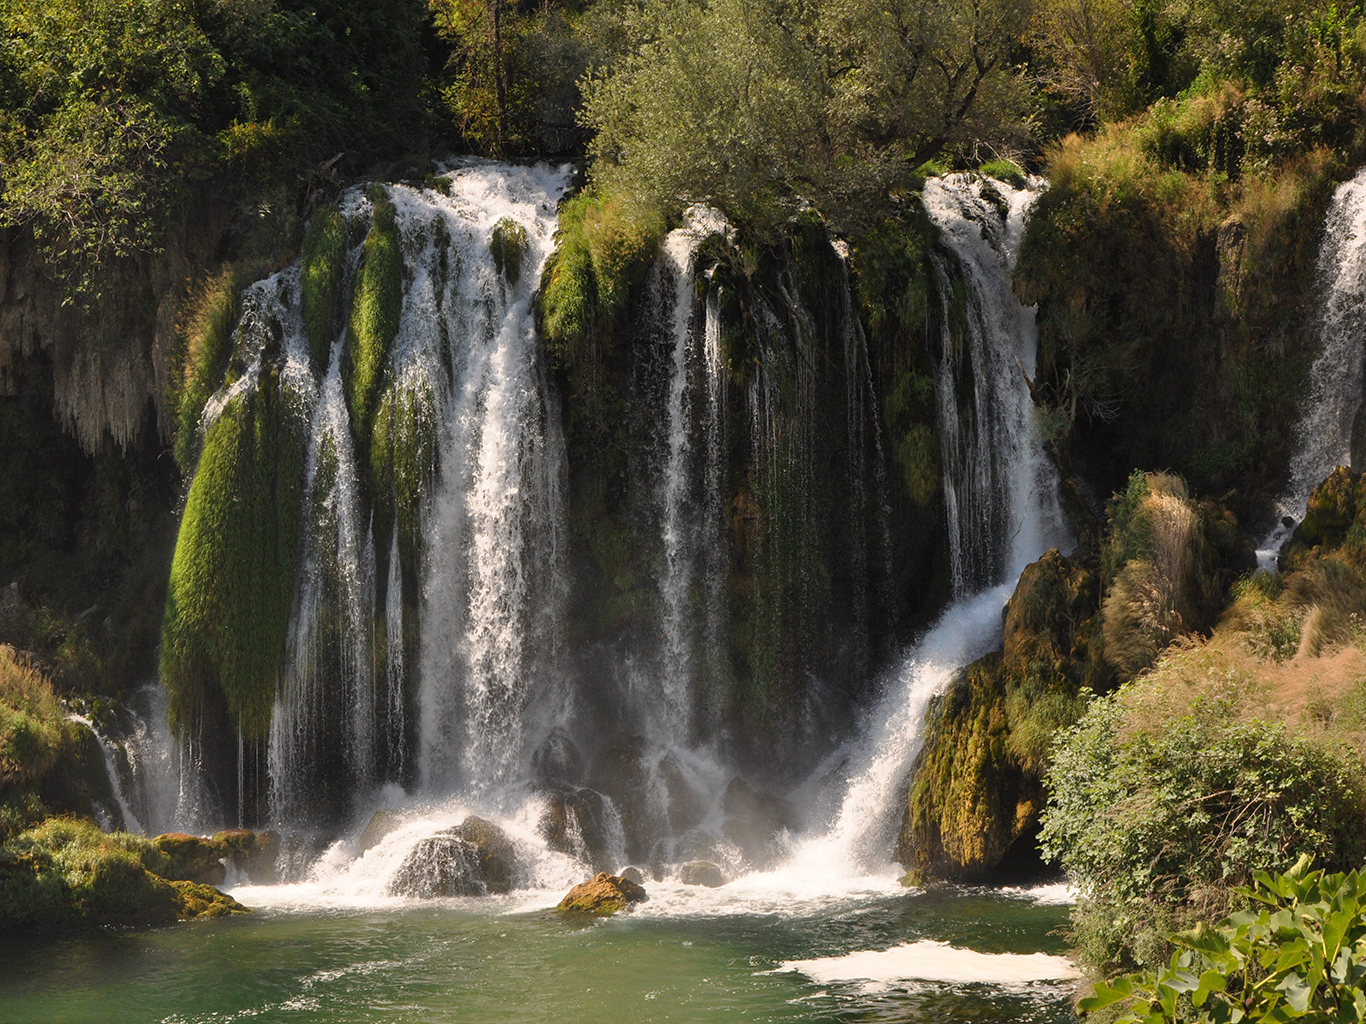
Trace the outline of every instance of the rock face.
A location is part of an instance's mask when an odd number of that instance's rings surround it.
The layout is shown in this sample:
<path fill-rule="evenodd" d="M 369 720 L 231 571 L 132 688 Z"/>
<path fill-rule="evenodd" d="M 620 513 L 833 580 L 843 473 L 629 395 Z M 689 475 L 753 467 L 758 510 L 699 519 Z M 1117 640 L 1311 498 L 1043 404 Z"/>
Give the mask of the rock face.
<path fill-rule="evenodd" d="M 420 841 L 401 865 L 390 886 L 390 894 L 423 898 L 501 894 L 511 890 L 516 879 L 517 865 L 513 843 L 499 827 L 481 818 L 470 816 L 461 824 Z"/>
<path fill-rule="evenodd" d="M 622 876 L 614 876 L 602 871 L 589 880 L 574 886 L 557 906 L 557 910 L 606 916 L 628 908 L 632 904 L 649 899 L 646 891 L 641 885 Z"/>
<path fill-rule="evenodd" d="M 701 860 L 695 860 L 682 865 L 679 871 L 679 879 L 683 884 L 701 886 L 713 888 L 724 885 L 726 880 L 719 866 L 712 862 Z"/>

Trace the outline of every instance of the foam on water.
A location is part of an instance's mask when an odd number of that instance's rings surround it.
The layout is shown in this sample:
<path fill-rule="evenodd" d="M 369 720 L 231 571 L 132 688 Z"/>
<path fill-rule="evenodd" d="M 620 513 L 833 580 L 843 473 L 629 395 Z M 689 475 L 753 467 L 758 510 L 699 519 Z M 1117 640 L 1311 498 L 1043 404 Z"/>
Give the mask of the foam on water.
<path fill-rule="evenodd" d="M 988 984 L 1008 988 L 1041 983 L 1070 981 L 1081 977 L 1077 967 L 1065 958 L 1046 954 L 986 953 L 955 947 L 941 941 L 921 940 L 885 950 L 858 951 L 841 956 L 784 962 L 779 970 L 800 972 L 820 984 L 847 982 L 869 982 L 882 987 L 905 981 L 923 981 L 956 984 Z"/>

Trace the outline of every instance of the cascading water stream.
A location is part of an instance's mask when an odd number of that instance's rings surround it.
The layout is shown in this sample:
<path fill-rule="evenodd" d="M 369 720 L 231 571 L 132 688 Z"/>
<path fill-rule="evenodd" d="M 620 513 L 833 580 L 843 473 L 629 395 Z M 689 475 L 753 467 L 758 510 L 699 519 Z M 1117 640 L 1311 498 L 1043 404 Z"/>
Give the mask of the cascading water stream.
<path fill-rule="evenodd" d="M 1279 551 L 1305 513 L 1311 491 L 1336 467 L 1351 465 L 1354 425 L 1363 400 L 1363 366 L 1366 361 L 1366 169 L 1337 188 L 1327 213 L 1317 269 L 1318 289 L 1322 299 L 1318 331 L 1321 348 L 1309 372 L 1308 391 L 1303 413 L 1295 428 L 1288 486 L 1277 502 L 1277 523 L 1258 548 L 1257 556 L 1260 569 L 1274 572 Z"/>
<path fill-rule="evenodd" d="M 868 714 L 863 735 L 816 772 L 820 778 L 842 757 L 846 785 L 829 829 L 798 846 L 786 870 L 815 876 L 876 870 L 888 864 L 908 776 L 923 744 L 924 717 L 932 699 L 945 690 L 960 669 L 1000 644 L 1001 611 L 1024 567 L 1052 546 L 1070 547 L 1071 541 L 1058 503 L 1058 476 L 1036 433 L 1026 376 L 1033 373 L 1037 343 L 1033 310 L 1019 305 L 1009 281 L 1028 212 L 1039 191 L 1037 185 L 1024 189 L 974 175 L 958 174 L 927 180 L 923 196 L 926 212 L 941 231 L 946 250 L 935 254 L 941 302 L 947 310 L 961 294 L 964 314 L 959 324 L 946 315 L 936 382 L 955 602 L 916 644 Z M 963 289 L 953 287 L 960 273 Z"/>

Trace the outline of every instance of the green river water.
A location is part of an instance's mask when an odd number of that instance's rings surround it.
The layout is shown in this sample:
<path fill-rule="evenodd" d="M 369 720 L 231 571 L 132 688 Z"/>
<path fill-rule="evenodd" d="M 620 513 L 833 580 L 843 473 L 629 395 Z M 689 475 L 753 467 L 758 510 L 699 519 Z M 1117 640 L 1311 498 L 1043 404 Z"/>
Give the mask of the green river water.
<path fill-rule="evenodd" d="M 1072 1022 L 1069 981 L 1046 981 L 1035 963 L 1052 957 L 1002 957 L 998 954 L 1060 954 L 1067 907 L 1044 894 L 946 887 L 917 892 L 890 889 L 797 901 L 718 890 L 693 893 L 674 885 L 631 914 L 590 922 L 567 920 L 551 908 L 552 894 L 370 906 L 312 906 L 260 888 L 237 892 L 246 904 L 266 905 L 250 917 L 175 926 L 147 932 L 103 933 L 37 945 L 9 940 L 0 947 L 0 1019 L 9 1024 L 264 1022 L 557 1022 L 745 1021 Z M 895 952 L 850 965 L 836 957 L 890 949 Z M 801 970 L 783 967 L 786 962 L 812 961 Z"/>

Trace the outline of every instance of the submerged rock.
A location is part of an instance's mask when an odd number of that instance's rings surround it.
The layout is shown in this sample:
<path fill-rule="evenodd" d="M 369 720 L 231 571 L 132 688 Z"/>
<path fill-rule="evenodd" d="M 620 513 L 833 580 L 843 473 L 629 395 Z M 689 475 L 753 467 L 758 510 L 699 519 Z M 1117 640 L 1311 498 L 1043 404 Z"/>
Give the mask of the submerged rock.
<path fill-rule="evenodd" d="M 359 837 L 360 848 L 362 853 L 369 851 L 400 826 L 399 815 L 391 809 L 383 808 L 374 813 Z"/>
<path fill-rule="evenodd" d="M 179 904 L 177 914 L 182 919 L 214 918 L 232 915 L 249 913 L 250 909 L 237 901 L 232 897 L 211 886 L 181 880 L 168 883 L 175 892 Z"/>
<path fill-rule="evenodd" d="M 679 871 L 679 879 L 683 884 L 715 888 L 726 884 L 726 880 L 720 867 L 713 862 L 702 860 L 695 860 L 682 865 Z"/>
<path fill-rule="evenodd" d="M 771 864 L 778 853 L 778 839 L 784 831 L 791 831 L 799 827 L 799 822 L 790 805 L 782 799 L 755 790 L 743 778 L 735 777 L 728 786 L 723 798 L 723 808 L 727 817 L 723 828 L 725 836 L 740 847 L 747 861 L 762 867 Z"/>
<path fill-rule="evenodd" d="M 623 876 L 614 876 L 604 872 L 600 872 L 590 880 L 574 886 L 557 906 L 557 910 L 607 916 L 628 908 L 632 904 L 649 899 L 646 891 L 640 884 Z"/>
<path fill-rule="evenodd" d="M 517 866 L 512 842 L 501 828 L 481 818 L 470 816 L 461 824 L 421 840 L 404 860 L 389 887 L 389 894 L 422 898 L 477 896 L 506 893 L 513 887 Z"/>

